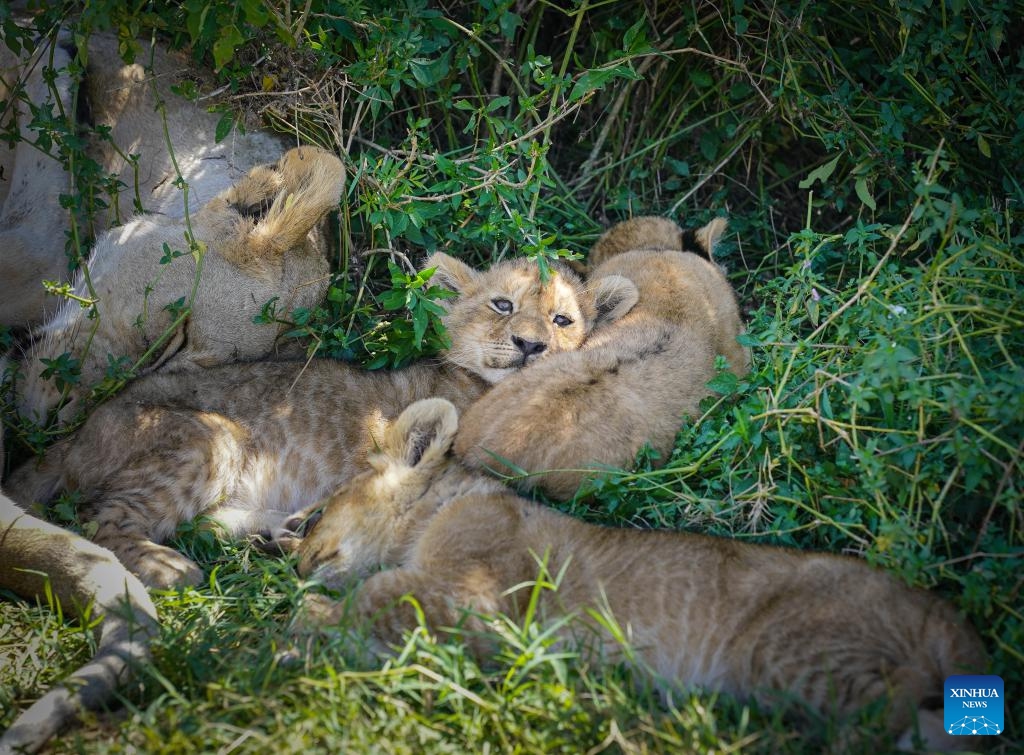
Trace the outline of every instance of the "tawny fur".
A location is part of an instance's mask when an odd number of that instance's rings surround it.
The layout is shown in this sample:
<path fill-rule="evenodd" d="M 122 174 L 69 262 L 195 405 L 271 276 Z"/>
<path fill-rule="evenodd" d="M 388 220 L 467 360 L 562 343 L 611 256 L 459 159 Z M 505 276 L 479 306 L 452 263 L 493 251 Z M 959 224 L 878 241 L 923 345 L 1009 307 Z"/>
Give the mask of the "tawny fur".
<path fill-rule="evenodd" d="M 695 252 L 681 250 L 682 231 L 674 222 L 661 218 L 640 218 L 617 225 L 598 241 L 590 257 L 599 263 L 587 279 L 595 286 L 608 276 L 628 278 L 636 285 L 640 300 L 626 315 L 595 331 L 581 350 L 555 357 L 494 387 L 464 414 L 454 451 L 471 467 L 507 474 L 519 469 L 531 475 L 515 481 L 522 490 L 537 487 L 556 499 L 569 499 L 594 469 L 628 467 L 646 442 L 666 461 L 684 417 L 698 416 L 700 400 L 711 393 L 706 384 L 715 374 L 715 356 L 722 355 L 736 375 L 742 376 L 749 370 L 749 352 L 735 340 L 743 329 L 733 289 L 720 269 L 710 261 L 711 250 L 727 224 L 719 218 L 693 234 L 699 247 Z"/>
<path fill-rule="evenodd" d="M 181 218 L 161 215 L 143 215 L 99 238 L 88 268 L 97 303 L 98 322 L 76 301 L 68 299 L 36 333 L 35 342 L 25 356 L 15 390 L 20 413 L 41 420 L 63 400 L 59 416 L 65 420 L 74 416 L 91 387 L 105 376 L 109 357 L 127 357 L 133 366 L 149 351 L 152 355 L 138 367 L 141 371 L 187 369 L 261 358 L 272 352 L 279 326 L 252 323 L 265 304 L 276 297 L 279 310 L 318 305 L 328 284 L 328 251 L 320 221 L 338 202 L 344 182 L 344 168 L 338 157 L 315 147 L 289 149 L 274 165 L 259 166 L 191 214 L 188 228 L 203 250 L 197 285 L 197 263 L 186 240 L 188 229 Z M 79 382 L 64 391 L 54 380 L 43 377 L 47 362 L 67 352 L 80 361 Z M 166 305 L 179 301 L 193 303 L 188 318 L 181 322 Z M 76 277 L 75 294 L 86 299 L 91 294 L 82 275 Z M 165 248 L 185 253 L 165 263 Z"/>
<path fill-rule="evenodd" d="M 131 676 L 137 666 L 149 659 L 149 641 L 157 631 L 156 609 L 139 580 L 127 572 L 111 551 L 25 513 L 0 491 L 0 587 L 27 599 L 42 599 L 48 586 L 64 612 L 69 615 L 89 609 L 91 621 L 103 617 L 97 629 L 97 651 L 93 658 L 22 713 L 0 737 L 0 753 L 35 752 L 51 737 L 73 722 L 81 710 L 97 710 L 110 701 L 114 694 Z"/>
<path fill-rule="evenodd" d="M 425 263 L 436 270 L 433 281 L 457 292 L 457 298 L 443 301 L 448 310 L 443 320 L 452 344 L 438 364 L 422 364 L 392 372 L 368 372 L 338 362 L 240 364 L 172 374 L 158 372 L 134 382 L 119 396 L 98 408 L 77 433 L 50 449 L 41 463 L 24 465 L 9 481 L 9 493 L 19 502 L 46 501 L 61 488 L 79 489 L 83 497 L 82 517 L 99 525 L 94 539 L 112 551 L 149 586 L 194 583 L 203 577 L 195 563 L 162 544 L 181 523 L 205 514 L 232 536 L 277 531 L 293 512 L 326 495 L 355 474 L 378 439 L 384 423 L 417 398 L 444 396 L 463 408 L 483 393 L 488 385 L 548 355 L 578 347 L 599 318 L 617 315 L 620 301 L 635 299 L 635 288 L 622 278 L 608 278 L 588 292 L 572 271 L 557 269 L 543 285 L 536 264 L 524 259 L 501 262 L 483 274 L 440 252 Z"/>
<path fill-rule="evenodd" d="M 109 140 L 90 135 L 85 154 L 106 174 L 114 175 L 124 188 L 115 196 L 96 197 L 108 207 L 98 207 L 94 228 L 79 228 L 80 238 L 99 237 L 113 224 L 127 223 L 139 209 L 180 220 L 185 214 L 185 195 L 176 182 L 175 159 L 188 188 L 188 203 L 192 212 L 207 203 L 258 164 L 275 160 L 282 152 L 282 140 L 262 132 L 236 133 L 217 145 L 214 135 L 220 116 L 171 92 L 172 85 L 194 75 L 184 56 L 142 44 L 135 64 L 125 64 L 120 57 L 116 35 L 95 33 L 87 40 L 87 69 L 78 93 L 78 103 L 95 126 L 109 128 Z M 48 155 L 34 144 L 39 134 L 28 127 L 32 117 L 29 103 L 60 117 L 75 117 L 69 68 L 71 39 L 64 37 L 55 45 L 45 42 L 18 58 L 0 43 L 0 96 L 11 104 L 7 112 L 21 132 L 22 141 L 0 156 L 4 179 L 0 183 L 0 279 L 4 288 L 0 301 L 0 325 L 24 327 L 40 323 L 55 310 L 59 300 L 47 295 L 41 281 L 69 281 L 65 234 L 71 224 L 68 210 L 60 206 L 59 196 L 76 192 L 53 147 Z M 166 145 L 163 114 L 155 105 L 162 101 L 169 140 L 174 149 L 173 159 Z M 11 96 L 21 82 L 26 101 Z M 46 82 L 49 68 L 54 76 L 52 89 Z M 138 244 L 126 240 L 131 249 L 142 250 Z M 137 155 L 137 166 L 125 158 Z M 174 246 L 182 248 L 180 231 Z M 159 257 L 159 247 L 146 252 Z M 145 71 L 151 62 L 153 76 Z"/>
<path fill-rule="evenodd" d="M 516 496 L 493 479 L 465 468 L 447 454 L 459 423 L 454 405 L 436 398 L 412 404 L 383 435 L 380 448 L 369 460 L 373 469 L 355 478 L 326 501 L 322 517 L 299 547 L 299 573 L 335 587 L 351 587 L 354 579 L 368 577 L 356 590 L 354 601 L 332 605 L 314 601 L 311 614 L 335 623 L 353 608 L 380 641 L 394 642 L 417 622 L 414 608 L 400 598 L 412 594 L 433 630 L 462 625 L 472 646 L 485 653 L 486 615 L 499 612 L 520 620 L 543 562 L 547 580 L 558 580 L 557 590 L 544 592 L 539 614 L 547 620 L 569 615 L 577 618 L 560 632 L 583 643 L 605 660 L 622 656 L 623 647 L 593 616 L 596 611 L 622 630 L 638 662 L 670 686 L 699 687 L 772 703 L 792 694 L 822 712 L 842 717 L 886 697 L 889 731 L 909 748 L 916 723 L 928 748 L 959 748 L 970 743 L 944 734 L 940 712 L 926 708 L 929 698 L 941 697 L 946 675 L 984 672 L 985 656 L 979 639 L 948 604 L 926 592 L 913 589 L 855 559 L 676 532 L 612 529 L 585 523 Z"/>

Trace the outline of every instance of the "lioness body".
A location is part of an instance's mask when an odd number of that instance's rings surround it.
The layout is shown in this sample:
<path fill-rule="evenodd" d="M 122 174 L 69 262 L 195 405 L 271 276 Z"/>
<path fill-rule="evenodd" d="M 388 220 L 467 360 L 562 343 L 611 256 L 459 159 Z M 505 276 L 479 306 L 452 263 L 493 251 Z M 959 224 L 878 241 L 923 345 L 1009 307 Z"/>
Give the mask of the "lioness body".
<path fill-rule="evenodd" d="M 115 176 L 122 189 L 118 194 L 82 198 L 96 210 L 95 228 L 79 227 L 79 239 L 100 235 L 113 224 L 127 222 L 139 210 L 179 219 L 185 215 L 185 194 L 178 180 L 178 169 L 187 186 L 188 206 L 194 211 L 244 176 L 255 165 L 277 159 L 283 149 L 281 140 L 262 132 L 235 134 L 218 144 L 214 136 L 220 116 L 171 92 L 171 86 L 191 73 L 184 56 L 172 54 L 160 47 L 140 49 L 135 64 L 125 64 L 120 57 L 116 35 L 96 34 L 88 38 L 86 59 L 88 63 L 78 96 L 79 112 L 87 112 L 93 125 L 109 130 L 106 137 L 91 136 L 85 152 L 103 174 Z M 0 277 L 5 289 L 0 301 L 0 325 L 29 326 L 41 322 L 59 301 L 46 295 L 41 280 L 67 281 L 69 266 L 64 251 L 70 220 L 68 210 L 60 206 L 59 197 L 76 193 L 55 149 L 33 146 L 41 134 L 31 127 L 33 106 L 62 119 L 76 116 L 68 67 L 74 55 L 70 38 L 53 45 L 44 43 L 19 59 L 0 44 L 0 96 L 7 101 L 21 133 L 22 141 L 0 158 L 4 179 L 0 186 Z M 20 83 L 24 85 L 24 101 L 14 99 Z"/>
<path fill-rule="evenodd" d="M 142 46 L 133 65 L 121 61 L 116 36 L 96 33 L 78 53 L 87 64 L 75 109 L 69 72 L 76 54 L 69 39 L 44 44 L 18 61 L 4 50 L 0 83 L 20 129 L 20 142 L 5 156 L 4 195 L 0 215 L 0 325 L 35 326 L 16 390 L 20 413 L 41 422 L 62 400 L 61 419 L 70 419 L 81 407 L 76 403 L 106 376 L 116 359 L 135 376 L 160 367 L 189 368 L 265 357 L 272 351 L 280 326 L 255 324 L 253 320 L 272 299 L 278 311 L 318 306 L 328 285 L 329 251 L 319 222 L 338 201 L 344 186 L 344 169 L 338 157 L 309 146 L 284 153 L 282 139 L 262 132 L 237 133 L 217 143 L 216 128 L 221 116 L 175 94 L 170 87 L 191 72 L 183 58 L 157 46 Z M 60 120 L 84 111 L 105 136 L 86 140 L 85 157 L 114 178 L 98 196 L 84 186 L 74 186 L 31 123 L 30 110 L 53 111 Z M 71 277 L 65 248 L 72 223 L 67 211 L 57 207 L 61 194 L 75 197 L 98 212 L 90 229 L 80 220 L 69 238 L 81 244 L 95 235 L 96 241 L 85 266 Z M 70 278 L 71 298 L 46 297 L 43 282 Z M 70 357 L 54 381 L 49 368 L 66 354 Z M 23 79 L 26 102 L 13 96 Z"/>
<path fill-rule="evenodd" d="M 85 300 L 96 294 L 95 321 L 77 300 L 67 300 L 35 334 L 35 341 L 24 358 L 16 393 L 21 413 L 41 420 L 63 399 L 61 418 L 72 418 L 91 386 L 103 378 L 111 358 L 124 357 L 138 370 L 187 369 L 261 358 L 271 352 L 278 333 L 277 325 L 258 325 L 252 321 L 271 300 L 284 312 L 295 306 L 313 307 L 320 302 L 329 280 L 328 248 L 319 222 L 338 201 L 345 177 L 341 161 L 335 156 L 312 146 L 288 150 L 275 164 L 257 167 L 194 212 L 186 225 L 180 218 L 144 215 L 100 237 L 90 262 L 88 282 L 82 273 L 76 277 L 75 294 Z M 64 389 L 46 375 L 49 364 L 67 351 L 79 362 L 77 384 Z M 201 246 L 198 260 L 188 245 L 188 237 Z M 179 315 L 170 304 L 189 311 Z"/>
<path fill-rule="evenodd" d="M 160 544 L 179 524 L 203 513 L 235 535 L 276 530 L 292 512 L 322 497 L 350 478 L 373 446 L 383 424 L 414 400 L 439 394 L 464 407 L 479 396 L 489 384 L 548 353 L 578 347 L 599 314 L 595 300 L 570 271 L 558 272 L 542 286 L 536 264 L 522 259 L 500 263 L 484 274 L 440 253 L 427 262 L 438 269 L 436 281 L 459 292 L 444 318 L 453 346 L 443 354 L 444 363 L 419 365 L 395 372 L 366 372 L 338 362 L 241 364 L 174 374 L 155 374 L 134 382 L 123 394 L 96 410 L 79 432 L 50 450 L 40 466 L 28 465 L 11 477 L 9 491 L 18 501 L 46 500 L 60 488 L 78 488 L 84 496 L 83 515 L 99 524 L 95 540 L 114 551 L 128 567 L 149 584 L 162 585 L 196 581 L 202 575 L 191 561 Z"/>
<path fill-rule="evenodd" d="M 770 701 L 791 694 L 824 712 L 842 714 L 889 696 L 888 720 L 893 734 L 909 734 L 915 714 L 928 744 L 948 747 L 956 743 L 942 734 L 940 713 L 921 709 L 924 700 L 940 696 L 945 675 L 982 672 L 985 657 L 979 641 L 948 604 L 851 558 L 803 552 L 684 533 L 613 529 L 587 524 L 518 497 L 493 480 L 466 469 L 446 455 L 458 426 L 455 408 L 443 401 L 420 401 L 400 416 L 369 463 L 374 466 L 328 499 L 322 518 L 299 547 L 299 572 L 338 587 L 372 574 L 358 589 L 355 606 L 383 640 L 392 641 L 417 622 L 413 607 L 398 600 L 411 592 L 434 629 L 464 623 L 471 630 L 486 630 L 478 614 L 499 612 L 522 619 L 532 584 L 540 577 L 558 584 L 542 598 L 548 619 L 567 614 L 583 617 L 561 631 L 591 642 L 606 656 L 619 656 L 623 647 L 589 612 L 602 614 L 621 630 L 642 663 L 671 684 L 702 687 Z M 319 608 L 321 619 L 338 619 L 346 608 Z"/>
<path fill-rule="evenodd" d="M 683 250 L 684 234 L 673 222 L 663 218 L 641 218 L 616 225 L 596 243 L 591 256 L 598 264 L 587 279 L 595 285 L 608 276 L 627 278 L 637 286 L 639 301 L 627 314 L 595 332 L 581 350 L 558 355 L 496 386 L 464 414 L 454 450 L 468 466 L 508 472 L 509 467 L 536 475 L 517 481 L 520 488 L 538 487 L 554 498 L 571 498 L 591 468 L 627 467 L 647 442 L 666 460 L 684 417 L 698 415 L 700 400 L 711 393 L 706 384 L 715 374 L 715 357 L 724 355 L 735 375 L 747 373 L 750 353 L 735 340 L 742 330 L 735 294 L 721 270 L 709 260 L 712 247 L 725 228 L 725 220 L 716 220 L 693 235 L 691 252 Z M 536 433 L 543 426 L 543 441 Z"/>

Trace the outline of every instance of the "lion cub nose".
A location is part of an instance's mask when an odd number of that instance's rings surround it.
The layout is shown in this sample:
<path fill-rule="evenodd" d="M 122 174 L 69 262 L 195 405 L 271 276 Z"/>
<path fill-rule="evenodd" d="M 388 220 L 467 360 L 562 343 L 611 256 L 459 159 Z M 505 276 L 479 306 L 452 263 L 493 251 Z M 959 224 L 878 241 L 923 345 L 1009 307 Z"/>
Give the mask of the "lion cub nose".
<path fill-rule="evenodd" d="M 514 345 L 520 350 L 523 355 L 524 360 L 534 355 L 542 353 L 547 347 L 545 343 L 527 340 L 513 334 L 511 339 Z"/>

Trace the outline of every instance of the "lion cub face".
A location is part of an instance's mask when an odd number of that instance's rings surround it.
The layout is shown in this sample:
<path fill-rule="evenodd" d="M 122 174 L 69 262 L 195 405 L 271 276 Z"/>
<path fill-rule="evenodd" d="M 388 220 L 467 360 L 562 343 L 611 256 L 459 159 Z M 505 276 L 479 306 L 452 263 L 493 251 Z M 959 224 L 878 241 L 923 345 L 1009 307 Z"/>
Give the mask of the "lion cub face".
<path fill-rule="evenodd" d="M 559 266 L 553 269 L 547 281 L 542 280 L 536 263 L 525 259 L 517 259 L 501 262 L 485 272 L 478 272 L 456 259 L 438 252 L 427 260 L 426 267 L 437 268 L 432 281 L 457 293 L 457 299 L 441 302 L 448 308 L 443 320 L 452 345 L 444 356 L 447 361 L 479 375 L 488 382 L 496 383 L 527 364 L 550 354 L 577 349 L 598 320 L 617 318 L 636 301 L 636 287 L 622 277 L 606 280 L 588 291 L 574 273 Z"/>
<path fill-rule="evenodd" d="M 447 454 L 458 428 L 458 415 L 453 405 L 444 399 L 433 398 L 413 402 L 385 431 L 376 451 L 367 457 L 372 469 L 358 475 L 325 500 L 296 515 L 299 520 L 322 508 L 322 517 L 298 547 L 300 575 L 314 577 L 323 584 L 340 587 L 350 580 L 364 577 L 381 564 L 396 563 L 409 530 L 424 522 L 441 502 L 472 493 L 487 495 L 505 490 L 499 481 L 466 471 Z"/>

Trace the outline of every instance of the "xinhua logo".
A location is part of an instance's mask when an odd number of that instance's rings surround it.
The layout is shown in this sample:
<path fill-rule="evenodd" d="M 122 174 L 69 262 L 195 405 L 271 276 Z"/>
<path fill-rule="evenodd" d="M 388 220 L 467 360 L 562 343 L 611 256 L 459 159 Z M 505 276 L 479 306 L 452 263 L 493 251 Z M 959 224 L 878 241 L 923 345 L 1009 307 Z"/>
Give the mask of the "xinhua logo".
<path fill-rule="evenodd" d="M 954 735 L 998 735 L 1004 731 L 1004 684 L 1001 677 L 993 675 L 957 675 L 948 677 L 945 681 L 944 700 L 944 722 L 947 733 Z"/>

